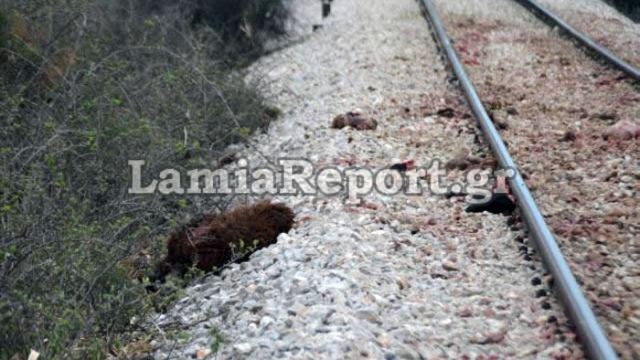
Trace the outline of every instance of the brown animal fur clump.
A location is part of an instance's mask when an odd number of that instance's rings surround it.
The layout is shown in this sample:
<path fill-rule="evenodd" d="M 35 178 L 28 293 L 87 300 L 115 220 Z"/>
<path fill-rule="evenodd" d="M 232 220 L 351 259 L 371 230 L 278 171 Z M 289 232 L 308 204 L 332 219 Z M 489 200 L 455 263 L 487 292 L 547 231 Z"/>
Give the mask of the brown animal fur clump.
<path fill-rule="evenodd" d="M 264 201 L 250 206 L 241 206 L 221 215 L 205 215 L 201 220 L 193 222 L 170 236 L 167 242 L 168 253 L 165 259 L 159 263 L 152 280 L 163 280 L 169 273 L 174 272 L 184 273 L 189 267 L 194 266 L 203 271 L 209 271 L 214 270 L 234 260 L 238 260 L 247 256 L 251 252 L 275 243 L 279 234 L 288 232 L 293 224 L 294 215 L 291 209 L 283 204 L 274 204 Z"/>
<path fill-rule="evenodd" d="M 358 111 L 353 111 L 345 114 L 342 114 L 335 117 L 332 123 L 332 128 L 337 129 L 341 129 L 345 127 L 349 127 L 353 128 L 357 130 L 375 130 L 377 127 L 377 121 L 374 119 L 365 117 Z"/>

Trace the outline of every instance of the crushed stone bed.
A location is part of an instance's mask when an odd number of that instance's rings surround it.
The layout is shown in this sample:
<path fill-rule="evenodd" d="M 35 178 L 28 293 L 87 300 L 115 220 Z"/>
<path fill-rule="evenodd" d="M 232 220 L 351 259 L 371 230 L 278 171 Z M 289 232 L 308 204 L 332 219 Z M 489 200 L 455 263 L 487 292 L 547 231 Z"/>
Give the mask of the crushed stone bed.
<path fill-rule="evenodd" d="M 603 1 L 597 0 L 536 0 L 541 4 L 558 15 L 575 28 L 593 39 L 600 44 L 608 48 L 630 64 L 640 67 L 640 39 L 638 35 L 640 31 L 640 24 L 634 22 Z"/>
<path fill-rule="evenodd" d="M 186 296 L 153 320 L 162 333 L 152 342 L 156 358 L 334 359 L 338 358 L 433 359 L 458 358 L 583 358 L 583 354 L 556 299 L 548 293 L 548 279 L 535 255 L 527 252 L 522 230 L 503 215 L 465 213 L 464 198 L 435 195 L 411 196 L 370 193 L 361 206 L 344 204 L 342 197 L 313 196 L 273 197 L 295 208 L 297 224 L 290 233 L 281 235 L 277 243 L 253 254 L 247 262 L 232 265 L 217 276 L 211 275 L 186 290 Z M 279 158 L 307 158 L 318 166 L 382 168 L 408 158 L 425 167 L 433 158 L 446 162 L 462 152 L 489 158 L 486 146 L 478 144 L 478 130 L 456 88 L 451 84 L 417 3 L 412 0 L 336 0 L 323 29 L 309 35 L 306 41 L 266 57 L 253 66 L 247 81 L 259 81 L 284 115 L 240 153 L 252 166 L 265 166 Z M 334 116 L 358 108 L 378 121 L 376 131 L 335 130 L 329 127 Z M 301 15 L 319 9 L 317 0 L 295 1 Z M 225 339 L 217 354 L 208 354 L 218 332 Z M 449 174 L 450 182 L 464 175 L 460 171 Z M 452 108 L 452 114 L 435 115 L 442 108 Z"/>
<path fill-rule="evenodd" d="M 607 128 L 619 121 L 625 120 L 637 123 L 640 119 L 640 92 L 618 72 L 596 62 L 534 17 L 513 1 L 499 0 L 488 6 L 486 2 L 474 0 L 448 1 L 438 0 L 437 5 L 445 20 L 445 24 L 483 100 L 492 113 L 494 120 L 506 126 L 501 132 L 517 164 L 521 167 L 534 196 L 553 231 L 557 236 L 562 249 L 612 343 L 623 359 L 638 359 L 640 355 L 640 248 L 639 240 L 640 204 L 640 142 L 636 139 L 621 141 L 607 141 L 602 136 Z M 585 13 L 598 14 L 604 5 L 584 0 L 573 2 L 560 2 L 567 13 L 578 14 Z M 640 38 L 640 27 L 628 27 L 636 41 Z M 622 23 L 627 20 L 610 11 L 605 13 Z"/>

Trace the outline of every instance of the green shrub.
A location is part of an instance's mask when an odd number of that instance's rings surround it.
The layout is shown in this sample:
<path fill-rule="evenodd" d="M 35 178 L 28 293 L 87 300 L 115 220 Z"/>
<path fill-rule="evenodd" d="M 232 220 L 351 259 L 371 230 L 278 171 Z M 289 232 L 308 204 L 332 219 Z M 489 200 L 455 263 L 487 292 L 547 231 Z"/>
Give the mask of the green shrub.
<path fill-rule="evenodd" d="M 229 199 L 212 197 L 129 196 L 130 169 L 127 160 L 145 159 L 145 173 L 153 174 L 170 167 L 181 171 L 196 167 L 210 167 L 229 144 L 244 141 L 251 132 L 265 127 L 279 112 L 267 106 L 257 92 L 245 85 L 238 73 L 238 53 L 227 52 L 221 29 L 192 25 L 194 4 L 179 2 L 171 8 L 144 8 L 144 1 L 62 0 L 12 1 L 0 0 L 0 317 L 0 358 L 9 358 L 17 354 L 23 359 L 32 347 L 48 358 L 103 358 L 107 347 L 117 347 L 127 341 L 127 334 L 140 330 L 141 323 L 131 324 L 132 317 L 142 318 L 147 311 L 173 297 L 171 291 L 159 291 L 166 299 L 149 297 L 136 277 L 162 251 L 167 232 L 195 214 L 223 209 Z M 10 12 L 23 19 L 29 35 L 22 37 L 12 33 Z M 229 46 L 259 54 L 262 40 L 252 39 L 256 44 L 241 43 Z M 241 18 L 256 21 L 255 28 L 264 27 L 262 17 L 247 17 L 244 7 Z"/>
<path fill-rule="evenodd" d="M 199 1 L 194 13 L 193 24 L 206 24 L 222 35 L 223 39 L 234 46 L 224 48 L 229 53 L 240 54 L 245 57 L 257 54 L 263 49 L 264 40 L 283 35 L 285 31 L 285 22 L 288 12 L 288 4 L 281 0 L 219 0 L 215 1 Z"/>

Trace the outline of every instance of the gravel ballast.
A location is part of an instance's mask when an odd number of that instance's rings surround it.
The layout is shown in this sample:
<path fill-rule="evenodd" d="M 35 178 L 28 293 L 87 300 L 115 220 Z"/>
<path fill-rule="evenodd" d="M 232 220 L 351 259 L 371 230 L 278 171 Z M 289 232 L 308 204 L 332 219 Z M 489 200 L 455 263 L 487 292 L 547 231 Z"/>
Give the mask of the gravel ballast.
<path fill-rule="evenodd" d="M 297 215 L 294 230 L 280 236 L 277 243 L 253 254 L 248 261 L 230 266 L 219 275 L 210 275 L 187 289 L 184 297 L 153 321 L 161 333 L 153 342 L 156 358 L 338 359 L 343 358 L 427 359 L 464 358 L 583 358 L 582 352 L 555 297 L 549 292 L 548 279 L 517 222 L 505 216 L 486 213 L 466 214 L 464 197 L 436 195 L 384 195 L 373 191 L 358 205 L 346 204 L 343 196 L 304 195 L 272 197 L 293 207 Z M 462 153 L 491 162 L 487 147 L 481 144 L 475 122 L 449 78 L 416 1 L 336 0 L 322 29 L 304 36 L 306 40 L 260 60 L 251 70 L 246 80 L 259 83 L 284 115 L 235 156 L 247 159 L 252 167 L 268 166 L 279 158 L 306 158 L 318 167 L 331 166 L 343 169 L 356 166 L 378 169 L 409 159 L 424 167 L 436 158 L 445 163 Z M 330 129 L 334 116 L 357 109 L 378 121 L 376 130 Z M 295 1 L 296 15 L 320 12 L 318 1 Z M 456 169 L 446 177 L 450 182 L 461 178 L 464 174 Z M 216 354 L 209 350 L 219 343 L 224 338 Z"/>
<path fill-rule="evenodd" d="M 640 31 L 640 24 L 634 22 L 603 1 L 599 0 L 536 0 L 541 4 L 565 20 L 573 27 L 587 35 L 600 44 L 608 48 L 630 64 L 640 68 L 640 39 L 638 35 Z"/>
<path fill-rule="evenodd" d="M 465 0 L 453 2 L 437 0 L 437 6 L 473 81 L 496 122 L 503 124 L 501 132 L 550 226 L 558 238 L 562 249 L 612 343 L 623 359 L 640 359 L 640 247 L 639 240 L 640 140 L 636 137 L 611 138 L 607 134 L 616 123 L 637 127 L 640 122 L 640 94 L 637 87 L 619 72 L 593 60 L 571 42 L 560 36 L 513 1 L 499 0 L 487 5 L 485 1 Z M 613 18 L 611 23 L 627 25 L 629 21 L 599 1 L 554 2 L 553 10 L 563 8 L 559 15 L 575 19 L 588 12 L 592 17 Z M 616 30 L 609 33 L 612 38 L 640 40 L 640 27 L 628 25 L 619 38 Z M 592 32 L 604 32 L 607 27 L 600 21 L 589 25 Z M 626 48 L 637 55 L 639 46 Z"/>

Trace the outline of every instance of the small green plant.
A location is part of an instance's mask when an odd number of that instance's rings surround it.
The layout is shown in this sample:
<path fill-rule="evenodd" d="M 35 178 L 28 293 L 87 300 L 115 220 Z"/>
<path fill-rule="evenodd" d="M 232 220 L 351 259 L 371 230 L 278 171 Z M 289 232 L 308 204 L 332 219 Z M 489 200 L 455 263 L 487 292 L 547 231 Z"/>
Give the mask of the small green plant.
<path fill-rule="evenodd" d="M 230 262 L 234 262 L 244 258 L 248 255 L 256 251 L 259 244 L 259 240 L 254 240 L 249 243 L 245 242 L 242 238 L 233 243 L 228 243 L 232 253 L 231 260 Z"/>
<path fill-rule="evenodd" d="M 220 333 L 218 329 L 214 328 L 213 327 L 210 331 L 210 336 L 211 334 L 212 338 L 211 350 L 213 354 L 217 354 L 220 350 L 225 340 L 221 333 Z"/>

